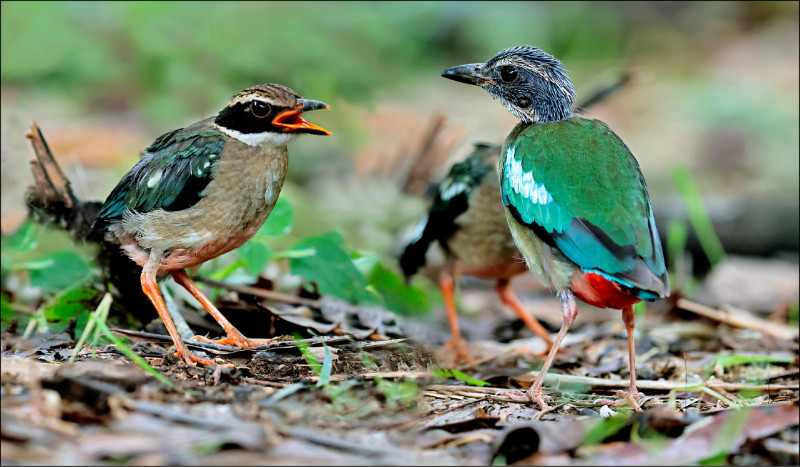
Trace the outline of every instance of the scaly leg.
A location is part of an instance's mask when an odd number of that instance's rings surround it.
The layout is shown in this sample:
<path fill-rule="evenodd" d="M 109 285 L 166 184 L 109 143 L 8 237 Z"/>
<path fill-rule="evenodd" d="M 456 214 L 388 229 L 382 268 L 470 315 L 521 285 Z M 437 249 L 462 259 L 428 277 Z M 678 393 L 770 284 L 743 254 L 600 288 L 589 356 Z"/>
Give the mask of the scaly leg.
<path fill-rule="evenodd" d="M 468 362 L 474 359 L 469 355 L 466 342 L 459 330 L 457 312 L 454 299 L 455 287 L 454 279 L 450 273 L 446 272 L 441 272 L 439 280 L 440 288 L 443 295 L 451 329 L 451 338 L 444 345 L 449 346 L 455 350 L 455 359 L 452 364 L 454 366 L 460 362 Z"/>
<path fill-rule="evenodd" d="M 626 328 L 629 355 L 630 375 L 630 386 L 628 392 L 622 391 L 618 391 L 615 395 L 620 397 L 624 397 L 624 400 L 611 401 L 603 398 L 600 402 L 606 405 L 612 405 L 616 406 L 621 405 L 626 401 L 632 405 L 635 411 L 640 412 L 642 411 L 638 404 L 637 399 L 640 395 L 636 386 L 635 363 L 634 328 L 634 323 L 635 315 L 633 305 L 630 305 L 623 308 L 622 315 Z"/>
<path fill-rule="evenodd" d="M 508 279 L 502 279 L 497 281 L 496 286 L 496 290 L 502 302 L 511 308 L 528 327 L 530 329 L 546 343 L 548 353 L 552 347 L 553 343 L 548 332 L 544 328 L 535 318 L 528 313 L 516 295 L 510 287 Z"/>
<path fill-rule="evenodd" d="M 146 296 L 151 300 L 168 331 L 176 349 L 176 354 L 184 359 L 188 364 L 193 365 L 197 363 L 209 366 L 215 366 L 214 362 L 190 352 L 181 339 L 177 331 L 161 295 L 156 280 L 156 272 L 162 257 L 160 252 L 152 250 L 147 262 L 143 267 L 141 277 L 141 286 Z"/>
<path fill-rule="evenodd" d="M 176 282 L 190 292 L 223 328 L 227 335 L 224 339 L 212 340 L 202 336 L 194 336 L 193 339 L 197 339 L 203 341 L 223 345 L 232 345 L 243 348 L 253 347 L 273 342 L 269 340 L 252 340 L 247 338 L 231 324 L 197 287 L 194 282 L 190 279 L 184 270 L 171 271 L 171 273 Z"/>
<path fill-rule="evenodd" d="M 544 401 L 550 398 L 543 395 L 542 389 L 543 379 L 553 362 L 555 356 L 563 339 L 567 332 L 573 324 L 577 314 L 577 305 L 573 293 L 568 289 L 563 289 L 559 294 L 561 299 L 563 320 L 562 325 L 553 345 L 550 350 L 541 370 L 533 384 L 523 398 L 506 392 L 499 394 L 515 399 L 525 399 L 536 402 L 544 412 L 550 409 Z"/>

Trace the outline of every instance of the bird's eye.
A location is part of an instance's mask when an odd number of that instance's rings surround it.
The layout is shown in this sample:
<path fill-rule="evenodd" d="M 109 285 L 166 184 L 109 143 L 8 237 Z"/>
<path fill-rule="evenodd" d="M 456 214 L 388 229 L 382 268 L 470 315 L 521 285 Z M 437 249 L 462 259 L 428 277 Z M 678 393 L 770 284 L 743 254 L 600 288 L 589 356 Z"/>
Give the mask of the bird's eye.
<path fill-rule="evenodd" d="M 251 105 L 250 110 L 253 115 L 258 118 L 263 118 L 269 115 L 270 111 L 270 105 L 262 101 L 254 101 Z"/>
<path fill-rule="evenodd" d="M 504 82 L 509 83 L 513 81 L 517 78 L 518 74 L 517 70 L 512 66 L 505 66 L 500 69 L 500 77 Z"/>

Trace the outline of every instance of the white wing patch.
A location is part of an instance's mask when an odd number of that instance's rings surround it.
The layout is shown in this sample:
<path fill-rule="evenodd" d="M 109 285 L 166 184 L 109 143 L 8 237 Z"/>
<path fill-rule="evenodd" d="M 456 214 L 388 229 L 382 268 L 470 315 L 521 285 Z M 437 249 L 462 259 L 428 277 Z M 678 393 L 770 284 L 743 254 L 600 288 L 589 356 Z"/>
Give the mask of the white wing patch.
<path fill-rule="evenodd" d="M 515 159 L 515 149 L 512 145 L 506 152 L 506 157 L 504 166 L 504 175 L 510 184 L 512 189 L 533 203 L 544 205 L 554 201 L 552 197 L 546 189 L 544 184 L 535 182 L 532 172 L 523 171 L 521 162 Z"/>
<path fill-rule="evenodd" d="M 445 188 L 441 193 L 441 199 L 446 201 L 463 192 L 467 190 L 467 185 L 463 182 L 458 181 L 443 188 Z"/>

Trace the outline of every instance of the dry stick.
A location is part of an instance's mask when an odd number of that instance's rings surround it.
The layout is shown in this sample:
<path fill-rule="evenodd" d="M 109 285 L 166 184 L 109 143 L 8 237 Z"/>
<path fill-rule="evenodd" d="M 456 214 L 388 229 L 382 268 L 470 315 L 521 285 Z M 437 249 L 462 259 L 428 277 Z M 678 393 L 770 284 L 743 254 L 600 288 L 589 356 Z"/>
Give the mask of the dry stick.
<path fill-rule="evenodd" d="M 389 371 L 387 372 L 374 372 L 364 373 L 357 376 L 360 376 L 367 380 L 378 378 L 387 379 L 412 378 L 415 379 L 432 377 L 433 373 L 429 371 Z M 353 378 L 353 376 L 345 375 L 330 375 L 330 381 L 345 381 Z M 316 382 L 321 378 L 317 375 L 309 377 L 309 381 Z"/>
<path fill-rule="evenodd" d="M 60 167 L 56 162 L 50 149 L 45 141 L 41 132 L 38 126 L 35 122 L 31 122 L 30 130 L 26 132 L 25 136 L 30 139 L 37 159 L 30 162 L 36 183 L 37 188 L 42 191 L 44 196 L 42 201 L 46 202 L 53 201 L 60 201 L 64 203 L 67 208 L 75 208 L 77 201 L 71 189 L 69 180 L 65 176 Z"/>
<path fill-rule="evenodd" d="M 778 323 L 771 322 L 752 315 L 742 310 L 729 307 L 724 311 L 719 310 L 682 298 L 677 300 L 676 306 L 681 309 L 689 311 L 714 320 L 738 327 L 756 330 L 774 337 L 785 340 L 792 340 L 800 335 L 798 328 Z"/>
<path fill-rule="evenodd" d="M 625 380 L 616 381 L 597 378 L 572 375 L 552 374 L 546 374 L 544 380 L 545 385 L 554 385 L 559 383 L 581 385 L 603 388 L 625 388 L 629 387 L 629 381 Z M 712 389 L 717 388 L 729 391 L 740 391 L 744 390 L 763 391 L 769 390 L 773 391 L 790 390 L 800 390 L 800 383 L 778 385 L 770 384 L 770 386 L 713 381 L 706 381 L 703 385 Z M 493 394 L 509 390 L 504 388 L 484 388 L 463 385 L 459 386 L 441 385 L 429 385 L 424 389 L 429 390 L 452 392 L 464 391 Z M 686 386 L 683 382 L 638 380 L 637 388 L 644 390 L 667 391 Z M 527 374 L 533 379 L 539 372 L 531 372 Z"/>

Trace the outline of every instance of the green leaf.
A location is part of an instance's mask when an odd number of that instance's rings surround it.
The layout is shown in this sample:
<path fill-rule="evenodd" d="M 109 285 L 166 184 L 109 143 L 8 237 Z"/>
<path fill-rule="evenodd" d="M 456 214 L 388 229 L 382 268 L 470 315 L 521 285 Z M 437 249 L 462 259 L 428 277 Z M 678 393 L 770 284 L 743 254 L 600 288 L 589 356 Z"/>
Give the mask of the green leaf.
<path fill-rule="evenodd" d="M 258 276 L 266 266 L 272 254 L 272 250 L 261 242 L 250 240 L 237 250 L 239 259 L 244 263 L 247 270 L 252 276 Z"/>
<path fill-rule="evenodd" d="M 291 247 L 288 251 L 305 250 L 310 248 L 315 251 L 315 255 L 289 259 L 291 272 L 304 278 L 304 280 L 316 282 L 320 293 L 337 297 L 355 303 L 367 302 L 372 303 L 380 303 L 380 298 L 368 290 L 368 282 L 364 276 L 354 264 L 345 250 L 340 246 L 343 242 L 339 233 L 329 233 L 321 236 L 310 237 Z"/>
<path fill-rule="evenodd" d="M 35 229 L 34 221 L 28 220 L 20 226 L 16 232 L 3 238 L 3 246 L 13 251 L 20 253 L 26 252 L 35 249 L 38 244 L 39 236 Z"/>
<path fill-rule="evenodd" d="M 605 419 L 601 422 L 591 428 L 584 439 L 582 444 L 587 446 L 597 444 L 619 432 L 628 420 L 628 417 L 623 415 L 617 415 Z"/>
<path fill-rule="evenodd" d="M 79 287 L 70 290 L 58 297 L 57 301 L 52 305 L 47 307 L 44 312 L 46 320 L 59 321 L 68 320 L 82 312 L 86 312 L 88 308 L 88 303 L 97 296 L 98 291 L 93 289 L 84 289 Z"/>
<path fill-rule="evenodd" d="M 757 363 L 778 363 L 789 364 L 794 361 L 794 357 L 785 357 L 765 355 L 751 355 L 731 354 L 729 355 L 716 355 L 712 363 L 707 370 L 707 377 L 710 377 L 714 369 L 722 369 L 733 366 Z"/>
<path fill-rule="evenodd" d="M 276 204 L 262 227 L 258 230 L 257 235 L 262 236 L 278 236 L 287 234 L 291 232 L 293 221 L 293 208 L 290 202 L 283 196 L 279 196 Z"/>
<path fill-rule="evenodd" d="M 430 311 L 433 301 L 430 295 L 420 288 L 407 285 L 400 275 L 388 269 L 375 257 L 364 256 L 353 260 L 366 277 L 370 286 L 377 294 L 381 295 L 388 309 L 402 315 L 411 316 L 418 316 L 426 314 Z"/>
<path fill-rule="evenodd" d="M 8 323 L 16 316 L 16 313 L 11 306 L 11 303 L 9 297 L 3 294 L 0 298 L 0 320 L 3 324 Z"/>
<path fill-rule="evenodd" d="M 453 377 L 460 380 L 472 385 L 481 387 L 490 385 L 491 383 L 481 380 L 472 377 L 458 370 L 452 369 L 437 369 L 434 373 L 435 376 L 444 377 L 446 378 Z"/>
<path fill-rule="evenodd" d="M 32 286 L 39 287 L 45 290 L 54 291 L 61 290 L 89 277 L 92 271 L 82 257 L 75 253 L 70 251 L 59 251 L 42 258 L 41 261 L 53 261 L 47 267 L 35 269 L 29 272 L 30 281 Z"/>
<path fill-rule="evenodd" d="M 293 336 L 294 340 L 294 344 L 298 349 L 312 370 L 316 374 L 314 375 L 320 376 L 321 372 L 321 365 L 311 350 L 309 344 L 303 341 L 301 337 L 298 333 L 294 333 Z"/>
<path fill-rule="evenodd" d="M 317 387 L 322 387 L 327 386 L 330 380 L 330 376 L 332 371 L 332 358 L 330 349 L 323 341 L 323 345 L 325 353 L 319 377 L 320 378 L 317 383 Z"/>

